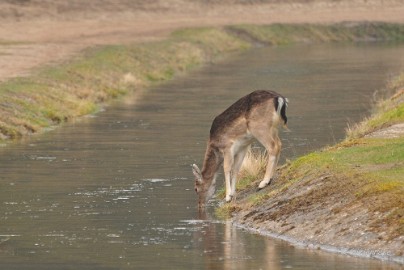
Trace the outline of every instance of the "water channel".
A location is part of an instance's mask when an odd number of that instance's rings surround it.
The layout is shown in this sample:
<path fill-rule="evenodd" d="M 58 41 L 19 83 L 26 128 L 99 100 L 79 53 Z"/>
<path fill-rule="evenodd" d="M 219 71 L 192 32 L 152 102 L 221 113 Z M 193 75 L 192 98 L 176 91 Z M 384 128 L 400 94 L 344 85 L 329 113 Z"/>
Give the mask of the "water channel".
<path fill-rule="evenodd" d="M 227 222 L 218 221 L 210 214 L 198 216 L 190 164 L 202 162 L 211 121 L 219 113 L 240 97 L 255 89 L 270 89 L 278 91 L 291 99 L 288 112 L 290 133 L 281 132 L 284 147 L 282 158 L 292 159 L 304 153 L 341 140 L 348 121 L 353 123 L 367 114 L 373 92 L 383 87 L 387 79 L 404 67 L 404 46 L 391 44 L 351 44 L 347 45 L 307 45 L 287 47 L 255 49 L 201 69 L 141 94 L 130 100 L 108 107 L 106 111 L 20 143 L 15 143 L 0 149 L 0 269 L 274 269 L 398 269 L 397 265 L 293 247 L 287 243 L 252 234 L 233 227 Z"/>

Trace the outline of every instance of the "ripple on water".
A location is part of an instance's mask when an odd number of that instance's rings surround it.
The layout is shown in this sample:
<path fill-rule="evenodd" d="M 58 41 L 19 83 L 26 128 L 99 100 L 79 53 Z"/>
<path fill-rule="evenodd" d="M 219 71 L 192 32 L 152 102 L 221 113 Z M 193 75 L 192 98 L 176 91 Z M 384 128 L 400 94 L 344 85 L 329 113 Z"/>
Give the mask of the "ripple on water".
<path fill-rule="evenodd" d="M 148 182 L 153 183 L 158 183 L 165 182 L 169 181 L 169 179 L 157 178 L 147 178 L 142 180 Z"/>
<path fill-rule="evenodd" d="M 121 199 L 128 198 L 132 197 L 130 195 L 134 193 L 139 192 L 143 190 L 143 185 L 139 183 L 135 183 L 128 187 L 100 187 L 94 190 L 83 190 L 75 192 L 69 195 L 88 197 L 112 197 L 117 196 L 116 200 L 117 199 Z"/>

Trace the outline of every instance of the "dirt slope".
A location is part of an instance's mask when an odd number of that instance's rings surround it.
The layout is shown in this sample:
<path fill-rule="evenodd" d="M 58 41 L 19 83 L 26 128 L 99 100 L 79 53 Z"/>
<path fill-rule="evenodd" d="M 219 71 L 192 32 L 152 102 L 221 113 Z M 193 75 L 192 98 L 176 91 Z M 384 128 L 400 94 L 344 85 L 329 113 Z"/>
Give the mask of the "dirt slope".
<path fill-rule="evenodd" d="M 404 263 L 403 251 L 403 243 L 404 237 L 393 233 L 393 225 L 388 226 L 384 223 L 377 223 L 391 213 L 387 211 L 369 211 L 368 205 L 374 204 L 374 198 L 367 200 L 358 200 L 352 191 L 360 188 L 362 184 L 352 182 L 349 177 L 337 175 L 331 173 L 318 176 L 310 176 L 292 185 L 286 190 L 277 194 L 259 205 L 249 208 L 242 199 L 237 207 L 241 206 L 241 210 L 236 214 L 233 220 L 237 225 L 256 232 L 285 240 L 296 245 L 356 256 L 374 258 L 392 261 L 402 264 Z M 259 192 L 253 196 L 260 196 Z M 264 196 L 266 191 L 262 191 Z M 247 191 L 247 193 L 256 191 Z"/>

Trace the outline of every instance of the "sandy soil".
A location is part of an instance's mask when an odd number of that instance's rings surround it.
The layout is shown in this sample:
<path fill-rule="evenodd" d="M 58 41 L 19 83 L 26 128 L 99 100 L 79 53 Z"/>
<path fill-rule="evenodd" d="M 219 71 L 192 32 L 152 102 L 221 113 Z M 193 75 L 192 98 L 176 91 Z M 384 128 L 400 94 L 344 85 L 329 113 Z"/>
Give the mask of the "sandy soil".
<path fill-rule="evenodd" d="M 368 135 L 366 135 L 366 137 L 377 138 L 398 138 L 404 136 L 404 123 L 400 123 L 376 131 Z"/>
<path fill-rule="evenodd" d="M 149 0 L 93 0 L 89 1 L 73 0 L 5 0 L 0 2 L 0 81 L 19 76 L 26 76 L 45 65 L 54 64 L 69 58 L 88 47 L 106 44 L 132 43 L 163 38 L 175 29 L 192 26 L 216 26 L 241 23 L 266 24 L 278 22 L 287 23 L 331 23 L 345 21 L 371 21 L 404 22 L 404 0 L 343 0 L 339 1 L 323 0 L 291 0 L 287 1 L 273 0 L 226 0 L 222 1 L 210 0 Z"/>

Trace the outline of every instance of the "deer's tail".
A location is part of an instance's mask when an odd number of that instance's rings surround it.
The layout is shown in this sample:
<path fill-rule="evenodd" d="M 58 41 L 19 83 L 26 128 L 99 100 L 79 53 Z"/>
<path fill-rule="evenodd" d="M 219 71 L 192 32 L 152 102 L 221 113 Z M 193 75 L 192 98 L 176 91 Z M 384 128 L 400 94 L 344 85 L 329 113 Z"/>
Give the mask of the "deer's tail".
<path fill-rule="evenodd" d="M 289 100 L 287 98 L 279 96 L 278 98 L 277 96 L 277 109 L 276 107 L 277 112 L 281 117 L 284 123 L 284 126 L 286 126 L 287 122 L 286 109 L 288 105 Z"/>

